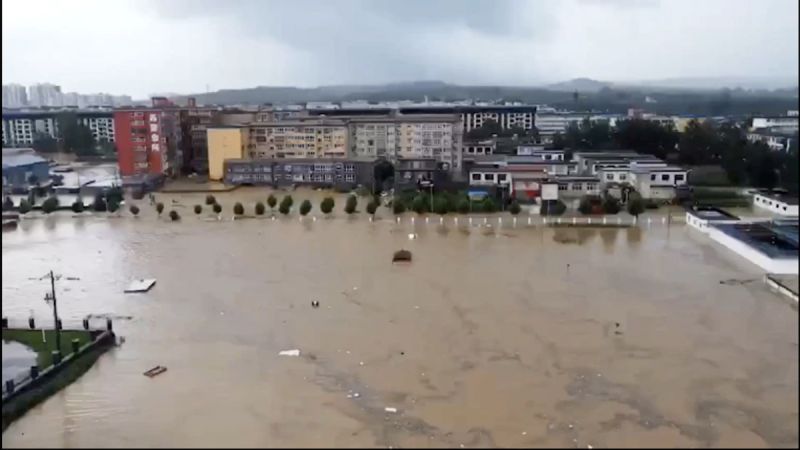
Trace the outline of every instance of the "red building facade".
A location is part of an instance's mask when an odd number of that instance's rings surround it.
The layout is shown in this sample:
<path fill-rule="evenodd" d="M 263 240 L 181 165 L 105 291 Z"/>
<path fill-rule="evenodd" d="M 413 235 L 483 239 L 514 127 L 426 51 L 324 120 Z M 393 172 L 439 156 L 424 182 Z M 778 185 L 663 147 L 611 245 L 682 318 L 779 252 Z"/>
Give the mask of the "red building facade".
<path fill-rule="evenodd" d="M 172 175 L 178 173 L 182 160 L 180 147 L 181 134 L 178 109 L 165 98 L 153 98 L 153 107 L 144 107 L 122 108 L 114 111 L 114 121 L 119 170 L 122 176 L 145 175 Z"/>

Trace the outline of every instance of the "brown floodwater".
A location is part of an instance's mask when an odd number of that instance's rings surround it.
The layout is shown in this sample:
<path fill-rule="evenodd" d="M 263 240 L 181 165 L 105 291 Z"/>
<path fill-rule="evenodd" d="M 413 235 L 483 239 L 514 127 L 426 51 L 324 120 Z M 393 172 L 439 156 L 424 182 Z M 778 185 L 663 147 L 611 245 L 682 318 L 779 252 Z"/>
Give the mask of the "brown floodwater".
<path fill-rule="evenodd" d="M 796 307 L 765 288 L 760 270 L 681 223 L 613 229 L 527 227 L 523 218 L 487 227 L 448 217 L 444 225 L 408 215 L 398 224 L 388 216 L 371 223 L 364 214 L 345 218 L 339 196 L 335 218 L 230 219 L 232 203 L 241 198 L 251 211 L 254 198 L 265 199 L 264 191 L 252 189 L 217 195 L 225 209 L 223 221 L 190 212 L 204 195 L 157 195 L 183 218 L 176 224 L 157 217 L 144 200 L 142 217 L 73 217 L 68 213 L 25 219 L 16 231 L 2 233 L 3 315 L 22 325 L 32 311 L 40 323 L 51 314 L 42 298 L 49 285 L 32 279 L 52 269 L 65 276 L 58 284 L 59 309 L 66 325 L 77 326 L 88 313 L 133 317 L 113 322 L 124 343 L 101 357 L 89 372 L 12 424 L 2 436 L 3 447 L 202 446 L 373 446 L 386 447 L 565 446 L 796 447 L 798 443 L 798 317 Z M 156 286 L 147 294 L 122 294 L 132 278 L 158 278 Z M 412 264 L 391 265 L 392 252 L 402 247 L 413 252 Z M 158 364 L 169 369 L 152 380 L 141 373 Z M 321 192 L 296 192 L 295 204 L 308 195 L 319 201 Z M 287 349 L 300 349 L 300 357 L 277 355 Z"/>

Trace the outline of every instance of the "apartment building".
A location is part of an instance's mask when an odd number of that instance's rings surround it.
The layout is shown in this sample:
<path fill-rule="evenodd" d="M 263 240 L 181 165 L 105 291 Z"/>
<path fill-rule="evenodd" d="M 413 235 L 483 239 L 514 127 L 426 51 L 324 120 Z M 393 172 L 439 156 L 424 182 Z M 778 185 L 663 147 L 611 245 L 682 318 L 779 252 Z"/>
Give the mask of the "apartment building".
<path fill-rule="evenodd" d="M 371 185 L 373 181 L 373 161 L 347 159 L 337 160 L 296 158 L 291 160 L 259 159 L 254 160 L 244 159 L 227 159 L 224 164 L 224 180 L 226 184 L 281 185 L 302 184 L 314 186 L 327 187 L 333 186 L 351 188 L 359 184 L 366 186 Z"/>
<path fill-rule="evenodd" d="M 2 85 L 2 108 L 18 108 L 26 106 L 28 102 L 26 86 L 11 83 L 13 84 Z"/>
<path fill-rule="evenodd" d="M 114 142 L 115 136 L 113 114 L 110 109 L 47 109 L 27 108 L 25 109 L 3 109 L 2 116 L 3 146 L 8 147 L 31 146 L 37 134 L 44 134 L 56 139 L 60 137 L 58 126 L 58 115 L 67 112 L 74 113 L 79 123 L 86 125 L 91 130 L 96 142 Z"/>
<path fill-rule="evenodd" d="M 776 116 L 754 117 L 752 120 L 751 130 L 767 130 L 791 133 L 793 132 L 797 132 L 800 127 L 800 118 L 796 115 L 788 115 L 784 116 Z"/>
<path fill-rule="evenodd" d="M 127 176 L 148 174 L 153 175 L 172 175 L 179 171 L 183 160 L 181 146 L 181 133 L 179 111 L 165 98 L 157 97 L 152 99 L 152 106 L 121 108 L 114 111 L 114 125 L 120 175 Z"/>
<path fill-rule="evenodd" d="M 349 130 L 345 121 L 333 119 L 317 119 L 299 119 L 282 122 L 252 123 L 248 125 L 247 157 L 252 159 L 275 158 L 346 158 L 348 150 L 348 140 Z"/>
<path fill-rule="evenodd" d="M 237 126 L 223 126 L 213 126 L 207 128 L 208 160 L 207 164 L 209 173 L 209 179 L 217 181 L 222 180 L 226 173 L 226 161 L 231 160 L 242 160 L 246 158 L 246 148 L 248 140 L 247 127 Z"/>

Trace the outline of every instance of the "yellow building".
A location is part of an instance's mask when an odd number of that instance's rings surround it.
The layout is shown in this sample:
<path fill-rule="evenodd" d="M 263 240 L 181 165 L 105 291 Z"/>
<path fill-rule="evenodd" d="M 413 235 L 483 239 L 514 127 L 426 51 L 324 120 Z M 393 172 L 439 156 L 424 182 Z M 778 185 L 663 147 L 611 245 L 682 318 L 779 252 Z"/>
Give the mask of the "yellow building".
<path fill-rule="evenodd" d="M 242 159 L 245 155 L 245 148 L 247 140 L 246 136 L 247 132 L 246 128 L 238 127 L 208 127 L 207 132 L 209 179 L 217 181 L 222 180 L 224 176 L 224 164 L 226 159 Z"/>

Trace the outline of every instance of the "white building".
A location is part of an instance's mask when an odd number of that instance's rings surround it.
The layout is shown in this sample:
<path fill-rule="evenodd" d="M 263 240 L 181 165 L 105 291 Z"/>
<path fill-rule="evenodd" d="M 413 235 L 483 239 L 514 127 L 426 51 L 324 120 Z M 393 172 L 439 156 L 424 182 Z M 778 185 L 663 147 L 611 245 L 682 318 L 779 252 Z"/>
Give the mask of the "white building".
<path fill-rule="evenodd" d="M 2 108 L 19 108 L 27 105 L 28 101 L 26 89 L 24 86 L 17 84 L 2 85 Z"/>
<path fill-rule="evenodd" d="M 747 133 L 747 138 L 749 142 L 760 142 L 766 144 L 771 150 L 778 151 L 787 151 L 791 146 L 797 144 L 792 142 L 792 134 L 780 133 L 758 130 Z"/>
<path fill-rule="evenodd" d="M 43 83 L 41 84 L 35 84 L 29 87 L 28 90 L 29 105 L 34 107 L 51 106 L 63 106 L 63 97 L 60 86 L 47 83 Z"/>
<path fill-rule="evenodd" d="M 797 197 L 793 197 L 777 193 L 765 192 L 758 192 L 753 197 L 753 205 L 765 209 L 782 216 L 798 216 L 798 201 Z"/>
<path fill-rule="evenodd" d="M 770 129 L 774 131 L 796 132 L 800 127 L 800 117 L 796 116 L 790 116 L 778 116 L 754 117 L 752 121 L 751 130 Z"/>

